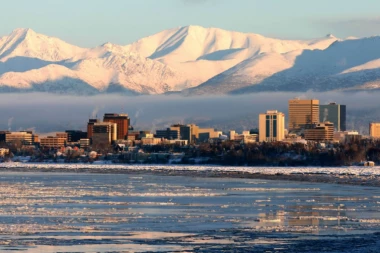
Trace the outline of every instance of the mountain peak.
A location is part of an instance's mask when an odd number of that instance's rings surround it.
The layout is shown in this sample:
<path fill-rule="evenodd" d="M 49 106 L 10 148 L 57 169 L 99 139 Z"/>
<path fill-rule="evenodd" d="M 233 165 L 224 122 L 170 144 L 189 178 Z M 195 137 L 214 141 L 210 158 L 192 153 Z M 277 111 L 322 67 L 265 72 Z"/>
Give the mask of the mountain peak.
<path fill-rule="evenodd" d="M 337 37 L 332 34 L 328 34 L 324 37 L 327 38 L 335 38 Z"/>
<path fill-rule="evenodd" d="M 31 34 L 35 34 L 35 33 L 32 29 L 28 28 L 17 28 L 12 31 L 11 36 L 13 35 L 14 36 L 25 36 Z"/>
<path fill-rule="evenodd" d="M 202 29 L 207 29 L 207 28 L 202 26 L 196 25 L 189 25 L 184 27 L 187 28 L 190 30 L 191 28 L 191 30 L 195 29 L 199 29 L 197 30 Z"/>

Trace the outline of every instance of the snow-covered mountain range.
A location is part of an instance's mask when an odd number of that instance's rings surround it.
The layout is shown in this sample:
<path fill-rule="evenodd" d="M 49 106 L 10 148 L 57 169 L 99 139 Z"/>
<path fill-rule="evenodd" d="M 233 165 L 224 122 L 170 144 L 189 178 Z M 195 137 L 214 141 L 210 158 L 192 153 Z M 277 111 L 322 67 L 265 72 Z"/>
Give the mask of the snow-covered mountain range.
<path fill-rule="evenodd" d="M 255 34 L 250 34 L 196 26 L 187 26 L 163 31 L 124 46 L 107 43 L 94 48 L 81 48 L 67 43 L 59 39 L 39 34 L 30 29 L 17 29 L 7 36 L 0 37 L 0 92 L 36 91 L 87 95 L 108 92 L 114 92 L 132 94 L 159 94 L 176 91 L 186 95 L 240 93 L 260 91 L 286 91 L 360 89 L 380 89 L 380 37 L 339 39 L 332 35 L 312 40 L 285 40 L 269 38 Z"/>

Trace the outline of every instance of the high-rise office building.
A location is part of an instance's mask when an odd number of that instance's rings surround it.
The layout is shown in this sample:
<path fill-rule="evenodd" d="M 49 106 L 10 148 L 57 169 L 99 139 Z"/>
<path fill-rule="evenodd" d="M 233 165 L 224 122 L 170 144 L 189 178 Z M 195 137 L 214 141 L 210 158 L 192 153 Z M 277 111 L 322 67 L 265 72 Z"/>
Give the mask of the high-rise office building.
<path fill-rule="evenodd" d="M 269 142 L 280 141 L 284 139 L 285 137 L 285 116 L 283 113 L 279 112 L 276 110 L 271 110 L 266 113 L 262 114 L 259 115 L 259 141 L 262 142 Z"/>
<path fill-rule="evenodd" d="M 106 113 L 104 116 L 103 121 L 106 122 L 116 123 L 117 125 L 117 139 L 127 139 L 129 127 L 130 125 L 130 119 L 128 115 L 129 114 L 120 114 L 110 113 Z"/>
<path fill-rule="evenodd" d="M 98 122 L 93 125 L 92 146 L 95 148 L 101 148 L 109 146 L 113 141 L 117 140 L 117 125 L 116 123 L 106 122 Z"/>
<path fill-rule="evenodd" d="M 371 137 L 376 138 L 380 138 L 380 123 L 378 123 L 372 122 L 371 124 L 370 122 L 369 128 L 369 132 Z"/>
<path fill-rule="evenodd" d="M 313 124 L 319 123 L 319 100 L 313 99 L 309 100 L 305 100 L 297 98 L 289 100 L 289 122 L 288 120 L 289 131 L 303 129 L 307 128 Z"/>
<path fill-rule="evenodd" d="M 320 114 L 319 121 L 322 123 L 328 121 L 333 123 L 336 131 L 346 131 L 346 105 L 342 105 L 334 103 L 331 103 L 327 105 L 320 105 Z"/>

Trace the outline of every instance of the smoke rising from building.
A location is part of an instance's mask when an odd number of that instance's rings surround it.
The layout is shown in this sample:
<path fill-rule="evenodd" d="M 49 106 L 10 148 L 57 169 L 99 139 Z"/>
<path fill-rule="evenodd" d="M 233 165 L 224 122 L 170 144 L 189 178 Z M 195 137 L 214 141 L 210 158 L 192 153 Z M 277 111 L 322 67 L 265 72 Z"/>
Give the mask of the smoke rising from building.
<path fill-rule="evenodd" d="M 213 96 L 185 97 L 174 95 L 128 97 L 110 94 L 89 97 L 54 95 L 41 93 L 29 94 L 0 94 L 0 130 L 13 129 L 26 129 L 34 127 L 38 133 L 46 133 L 54 131 L 64 131 L 70 121 L 70 128 L 77 129 L 85 129 L 90 112 L 95 116 L 110 112 L 121 113 L 119 108 L 124 108 L 125 112 L 129 114 L 134 125 L 135 129 L 160 129 L 175 123 L 197 123 L 201 126 L 214 127 L 224 131 L 231 129 L 246 130 L 257 127 L 258 115 L 270 109 L 278 110 L 285 113 L 287 122 L 288 100 L 297 96 L 304 98 L 319 98 L 321 104 L 332 101 L 349 106 L 347 113 L 347 123 L 350 128 L 359 130 L 362 125 L 363 132 L 368 131 L 368 121 L 380 121 L 380 102 L 378 98 L 380 93 L 374 92 L 341 93 L 337 92 L 320 93 L 309 92 L 305 93 L 262 93 L 237 96 Z M 10 120 L 12 118 L 17 118 L 17 122 Z"/>

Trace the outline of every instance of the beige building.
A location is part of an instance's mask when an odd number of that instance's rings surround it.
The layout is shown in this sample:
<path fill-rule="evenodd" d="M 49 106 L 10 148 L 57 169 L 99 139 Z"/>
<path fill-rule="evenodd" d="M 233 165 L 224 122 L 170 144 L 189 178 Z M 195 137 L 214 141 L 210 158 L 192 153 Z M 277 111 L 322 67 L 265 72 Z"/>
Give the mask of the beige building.
<path fill-rule="evenodd" d="M 103 148 L 109 146 L 113 141 L 117 140 L 117 125 L 116 123 L 108 122 L 96 122 L 98 123 L 94 123 L 93 127 L 92 142 L 92 146 L 95 148 Z"/>
<path fill-rule="evenodd" d="M 26 145 L 32 145 L 34 142 L 34 134 L 33 136 L 32 132 L 24 131 L 20 131 L 22 132 L 7 132 L 5 135 L 5 141 L 8 143 L 20 142 L 21 144 Z"/>
<path fill-rule="evenodd" d="M 351 143 L 356 142 L 361 140 L 363 136 L 358 133 L 360 132 L 356 131 L 342 131 L 338 132 L 334 132 L 334 141 L 336 142 L 347 143 Z"/>
<path fill-rule="evenodd" d="M 61 138 L 67 139 L 66 140 L 67 142 L 68 138 L 68 133 L 64 132 L 57 132 L 56 135 L 56 137 Z"/>
<path fill-rule="evenodd" d="M 380 138 L 380 123 L 376 123 L 372 122 L 374 123 L 370 123 L 369 128 L 370 137 L 375 138 Z"/>
<path fill-rule="evenodd" d="M 219 138 L 222 134 L 222 132 L 221 131 L 217 131 L 213 128 L 199 128 L 198 126 L 197 132 L 197 136 L 195 137 L 198 142 L 206 142 L 210 139 Z"/>
<path fill-rule="evenodd" d="M 157 145 L 161 143 L 162 143 L 162 139 L 160 138 L 155 138 L 152 136 L 150 137 L 145 137 L 141 138 L 141 141 L 142 145 Z"/>
<path fill-rule="evenodd" d="M 267 111 L 267 113 L 259 115 L 259 142 L 269 142 L 282 141 L 285 137 L 285 116 L 283 113 L 279 112 L 276 110 L 269 110 L 271 111 Z"/>
<path fill-rule="evenodd" d="M 221 131 L 217 131 L 213 128 L 198 128 L 200 127 L 194 124 L 182 125 L 178 124 L 176 125 L 172 125 L 170 128 L 171 131 L 178 131 L 179 133 L 179 138 L 183 140 L 187 140 L 189 144 L 199 142 L 206 142 L 210 139 L 215 138 L 219 138 L 222 133 Z"/>
<path fill-rule="evenodd" d="M 313 100 L 304 100 L 297 98 L 289 100 L 288 104 L 289 108 L 289 119 L 288 123 L 289 131 L 298 130 L 304 128 L 308 125 L 319 123 L 319 100 L 311 99 Z"/>
<path fill-rule="evenodd" d="M 88 148 L 90 145 L 90 139 L 86 139 L 88 138 L 84 139 L 81 139 L 79 140 L 80 148 Z"/>
<path fill-rule="evenodd" d="M 306 128 L 304 132 L 305 136 L 305 140 L 318 141 L 333 141 L 334 139 L 334 124 L 330 122 L 325 122 L 323 123 L 316 124 L 312 127 L 314 128 L 307 129 Z"/>
<path fill-rule="evenodd" d="M 256 134 L 251 134 L 250 131 L 244 131 L 240 134 L 236 133 L 236 131 L 234 130 L 230 130 L 229 133 L 229 140 L 234 141 L 241 142 L 246 144 L 249 143 L 253 143 L 258 142 L 259 138 L 260 137 Z"/>
<path fill-rule="evenodd" d="M 177 139 L 175 140 L 171 140 L 163 139 L 163 143 L 165 144 L 174 145 L 184 146 L 188 145 L 188 141 L 186 140 L 181 140 Z"/>
<path fill-rule="evenodd" d="M 55 136 L 56 137 L 50 136 L 46 137 L 40 138 L 40 145 L 41 147 L 50 148 L 60 148 L 65 146 L 66 142 L 66 138 L 59 137 Z"/>

